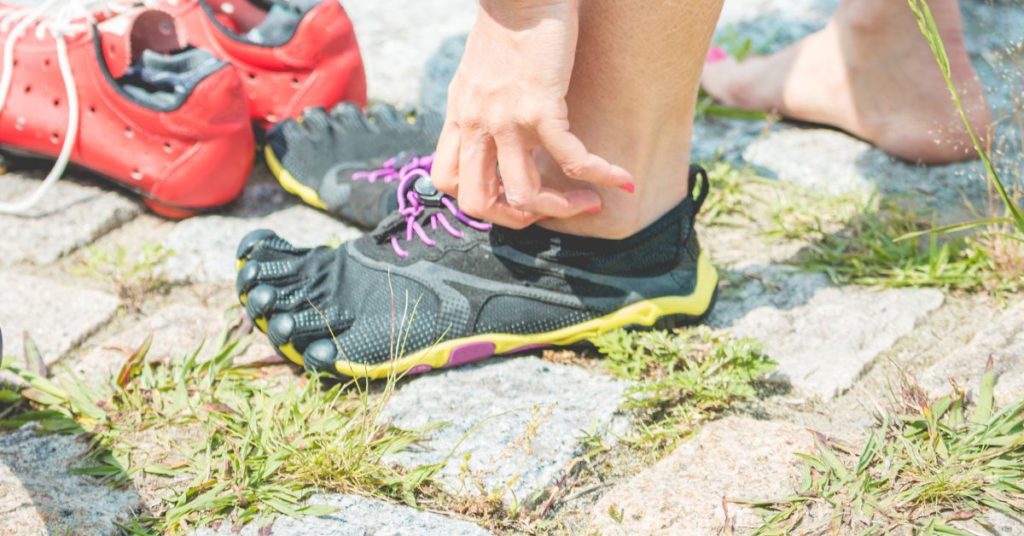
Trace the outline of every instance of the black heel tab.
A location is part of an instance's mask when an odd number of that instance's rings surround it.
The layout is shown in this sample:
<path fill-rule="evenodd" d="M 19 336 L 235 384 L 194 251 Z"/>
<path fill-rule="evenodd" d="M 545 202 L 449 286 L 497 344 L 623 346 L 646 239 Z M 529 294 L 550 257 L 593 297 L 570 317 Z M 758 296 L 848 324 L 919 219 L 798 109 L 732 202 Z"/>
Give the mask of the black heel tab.
<path fill-rule="evenodd" d="M 689 189 L 688 196 L 692 198 L 697 182 L 697 177 L 701 181 L 699 195 L 695 200 L 696 208 L 695 212 L 699 212 L 708 195 L 710 186 L 708 176 L 706 170 L 700 166 L 691 164 L 689 174 Z"/>

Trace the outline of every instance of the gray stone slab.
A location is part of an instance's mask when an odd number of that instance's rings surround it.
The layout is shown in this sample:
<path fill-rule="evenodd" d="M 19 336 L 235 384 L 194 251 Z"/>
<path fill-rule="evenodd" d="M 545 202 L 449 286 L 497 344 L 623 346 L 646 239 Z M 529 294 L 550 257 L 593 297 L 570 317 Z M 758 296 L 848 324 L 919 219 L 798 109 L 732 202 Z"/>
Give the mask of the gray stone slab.
<path fill-rule="evenodd" d="M 927 289 L 902 289 L 874 290 L 850 286 L 834 288 L 821 274 L 804 274 L 779 267 L 750 267 L 740 271 L 752 280 L 722 299 L 711 320 L 714 325 L 731 328 L 734 334 L 759 340 L 769 355 L 779 362 L 778 374 L 784 377 L 800 392 L 827 400 L 839 395 L 851 386 L 878 355 L 892 347 L 895 342 L 912 331 L 929 313 L 942 305 L 945 296 L 939 291 Z"/>
<path fill-rule="evenodd" d="M 820 128 L 804 128 L 779 124 L 764 136 L 752 142 L 743 152 L 744 161 L 761 169 L 766 176 L 831 194 L 880 192 L 884 194 L 911 198 L 916 205 L 948 208 L 963 207 L 959 214 L 946 215 L 952 218 L 970 217 L 963 200 L 968 200 L 975 206 L 981 206 L 986 198 L 986 185 L 981 164 L 975 161 L 942 166 L 916 166 L 891 157 L 867 143 L 835 130 Z"/>
<path fill-rule="evenodd" d="M 765 500 L 789 496 L 797 489 L 800 473 L 796 452 L 813 452 L 813 436 L 802 427 L 786 423 L 759 421 L 747 418 L 731 417 L 706 425 L 694 439 L 684 444 L 657 464 L 611 490 L 594 506 L 591 517 L 593 528 L 603 536 L 662 535 L 692 535 L 747 534 L 760 525 L 760 517 L 752 511 L 735 504 L 728 504 L 728 512 L 734 522 L 727 527 L 723 500 Z"/>
<path fill-rule="evenodd" d="M 1024 520 L 1017 517 L 1013 517 L 999 512 L 988 512 L 982 517 L 974 520 L 952 523 L 953 526 L 967 531 L 968 533 L 980 536 L 1024 536 Z"/>
<path fill-rule="evenodd" d="M 278 536 L 487 536 L 489 532 L 471 523 L 421 511 L 410 507 L 352 495 L 332 495 L 314 496 L 309 503 L 329 506 L 337 510 L 333 513 L 323 517 L 280 518 L 273 523 L 268 534 Z M 230 526 L 223 526 L 217 530 L 206 529 L 195 532 L 195 536 L 216 536 L 220 535 L 257 536 L 261 534 L 257 525 L 249 525 L 235 533 Z"/>
<path fill-rule="evenodd" d="M 195 217 L 178 223 L 168 236 L 165 245 L 175 253 L 161 268 L 162 273 L 172 282 L 226 283 L 234 281 L 236 270 L 236 252 L 239 241 L 250 231 L 263 228 L 271 229 L 298 246 L 312 247 L 334 242 L 338 243 L 360 236 L 362 232 L 316 209 L 296 204 L 292 197 L 275 183 L 249 185 L 240 202 L 228 213 Z"/>
<path fill-rule="evenodd" d="M 91 242 L 139 214 L 141 210 L 140 205 L 121 194 L 96 186 L 77 183 L 66 177 L 58 182 L 39 204 L 24 216 L 0 216 L 0 267 L 26 262 L 40 265 L 50 263 Z M 21 199 L 39 186 L 42 173 L 35 172 L 30 174 L 8 173 L 0 176 L 0 199 L 7 200 Z"/>
<path fill-rule="evenodd" d="M 118 311 L 119 301 L 114 295 L 99 291 L 77 288 L 39 277 L 23 275 L 11 272 L 0 272 L 0 322 L 4 335 L 4 354 L 20 358 L 23 354 L 23 333 L 27 331 L 34 340 L 47 364 L 55 362 L 109 320 Z"/>
<path fill-rule="evenodd" d="M 374 0 L 376 1 L 346 2 L 345 7 L 354 23 L 367 71 L 370 99 L 400 104 L 414 104 L 418 101 L 421 73 L 424 65 L 446 38 L 467 33 L 473 23 L 479 4 L 476 0 Z"/>
<path fill-rule="evenodd" d="M 988 326 L 977 334 L 970 343 L 963 347 L 951 349 L 948 357 L 926 369 L 919 377 L 920 384 L 935 395 L 945 394 L 951 391 L 950 379 L 962 388 L 975 392 L 990 360 L 997 375 L 996 397 L 1000 405 L 1015 403 L 1024 398 L 1024 301 L 998 314 Z"/>
<path fill-rule="evenodd" d="M 536 357 L 492 359 L 483 365 L 437 373 L 405 382 L 385 406 L 384 415 L 400 428 L 415 428 L 442 421 L 450 423 L 413 450 L 394 456 L 395 463 L 408 467 L 437 463 L 451 456 L 437 478 L 452 492 L 476 495 L 506 491 L 505 500 L 527 501 L 532 492 L 550 485 L 565 471 L 570 460 L 579 453 L 581 437 L 588 432 L 604 434 L 619 425 L 616 414 L 626 387 L 626 383 L 577 368 L 544 362 Z"/>
<path fill-rule="evenodd" d="M 115 523 L 129 522 L 132 512 L 141 506 L 141 500 L 133 489 L 119 489 L 103 484 L 92 478 L 70 474 L 69 469 L 79 465 L 88 445 L 86 438 L 66 435 L 37 435 L 33 425 L 27 425 L 13 434 L 0 434 L 0 534 L 24 535 L 72 534 L 85 536 L 114 534 L 118 532 Z"/>

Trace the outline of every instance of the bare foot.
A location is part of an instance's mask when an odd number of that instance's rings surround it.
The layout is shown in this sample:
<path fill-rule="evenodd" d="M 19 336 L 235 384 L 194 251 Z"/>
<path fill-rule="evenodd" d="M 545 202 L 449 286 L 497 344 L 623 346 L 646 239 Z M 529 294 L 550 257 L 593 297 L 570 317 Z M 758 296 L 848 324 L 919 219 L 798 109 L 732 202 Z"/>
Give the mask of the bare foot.
<path fill-rule="evenodd" d="M 910 161 L 937 164 L 966 160 L 974 157 L 973 147 L 935 61 L 906 2 L 887 0 L 845 0 L 827 27 L 775 55 L 750 58 L 741 63 L 711 54 L 701 84 L 712 96 L 730 106 L 774 112 L 790 118 L 838 127 L 870 142 L 893 155 Z M 930 3 L 950 58 L 953 78 L 973 127 L 984 140 L 992 121 L 983 88 L 970 62 L 964 42 L 963 25 L 957 0 L 934 0 Z"/>

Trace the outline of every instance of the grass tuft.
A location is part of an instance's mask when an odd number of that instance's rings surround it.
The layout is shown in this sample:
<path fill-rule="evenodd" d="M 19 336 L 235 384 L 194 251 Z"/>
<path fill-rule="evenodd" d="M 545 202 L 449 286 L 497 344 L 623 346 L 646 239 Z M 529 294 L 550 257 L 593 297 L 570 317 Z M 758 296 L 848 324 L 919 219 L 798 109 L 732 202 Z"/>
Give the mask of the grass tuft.
<path fill-rule="evenodd" d="M 984 291 L 997 294 L 1019 291 L 1024 288 L 1024 244 L 1006 237 L 998 228 L 990 227 L 968 236 L 940 236 L 935 232 L 925 232 L 932 226 L 930 220 L 905 208 L 879 203 L 881 209 L 868 205 L 846 222 L 845 228 L 837 232 L 827 232 L 819 227 L 808 225 L 796 232 L 813 241 L 795 262 L 803 268 L 826 273 L 834 283 L 892 287 L 934 287 L 967 291 Z"/>
<path fill-rule="evenodd" d="M 138 249 L 130 251 L 122 247 L 108 249 L 91 246 L 86 248 L 84 257 L 75 271 L 77 275 L 89 277 L 111 283 L 119 296 L 130 311 L 138 311 L 144 301 L 154 293 L 166 292 L 170 286 L 166 279 L 159 273 L 159 267 L 173 256 L 174 252 L 160 245 L 154 244 L 145 244 Z"/>
<path fill-rule="evenodd" d="M 729 408 L 756 397 L 763 377 L 775 368 L 775 364 L 762 351 L 757 343 L 749 339 L 735 339 L 725 333 L 703 327 L 674 332 L 660 331 L 629 332 L 621 330 L 602 335 L 591 341 L 606 358 L 606 366 L 614 375 L 634 382 L 624 408 L 638 413 L 643 427 L 636 442 L 646 448 L 653 447 L 654 452 L 664 452 L 695 431 L 700 424 L 721 414 Z"/>
<path fill-rule="evenodd" d="M 1024 401 L 996 412 L 994 402 L 995 373 L 990 370 L 984 377 L 976 402 L 972 406 L 962 391 L 929 403 L 920 389 L 904 384 L 896 411 L 878 416 L 877 427 L 858 449 L 821 435 L 816 435 L 816 453 L 799 455 L 805 467 L 802 487 L 796 496 L 762 503 L 747 503 L 760 508 L 766 522 L 756 533 L 762 535 L 838 533 L 884 534 L 911 529 L 916 533 L 972 534 L 956 527 L 956 522 L 970 520 L 992 510 L 1018 517 L 1024 513 Z"/>
<path fill-rule="evenodd" d="M 379 416 L 385 397 L 373 397 L 358 383 L 328 385 L 315 377 L 273 379 L 258 369 L 233 364 L 245 342 L 231 339 L 227 330 L 223 335 L 213 358 L 200 362 L 201 348 L 171 363 L 146 363 L 147 341 L 126 362 L 115 379 L 95 386 L 79 380 L 53 381 L 29 371 L 8 367 L 29 385 L 18 396 L 31 403 L 31 409 L 14 399 L 15 391 L 0 392 L 6 402 L 16 404 L 23 410 L 0 421 L 8 427 L 35 420 L 48 432 L 89 434 L 92 451 L 86 466 L 76 470 L 114 483 L 140 482 L 162 500 L 123 529 L 131 534 L 181 533 L 225 521 L 236 527 L 251 522 L 266 526 L 275 516 L 324 515 L 324 508 L 304 504 L 316 492 L 342 492 L 400 499 L 412 505 L 437 469 L 431 466 L 405 472 L 386 464 L 383 457 L 406 448 L 420 437 L 420 433 L 400 430 L 380 422 Z"/>

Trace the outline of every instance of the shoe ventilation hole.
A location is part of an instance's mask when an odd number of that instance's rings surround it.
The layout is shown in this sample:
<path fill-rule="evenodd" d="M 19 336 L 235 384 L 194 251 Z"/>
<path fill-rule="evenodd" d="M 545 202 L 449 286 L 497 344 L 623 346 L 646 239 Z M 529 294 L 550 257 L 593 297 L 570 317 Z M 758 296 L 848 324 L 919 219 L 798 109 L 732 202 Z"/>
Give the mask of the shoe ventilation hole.
<path fill-rule="evenodd" d="M 55 107 L 59 107 L 61 102 L 62 101 L 58 98 L 55 98 L 53 101 L 53 106 Z"/>
<path fill-rule="evenodd" d="M 134 134 L 133 130 L 129 127 L 126 127 L 124 131 L 124 136 L 127 138 L 133 138 Z"/>
<path fill-rule="evenodd" d="M 24 89 L 25 94 L 27 94 L 31 93 L 32 89 L 32 86 L 30 85 L 26 85 Z"/>
<path fill-rule="evenodd" d="M 255 73 L 248 73 L 248 76 L 249 80 L 255 80 L 257 77 Z"/>
<path fill-rule="evenodd" d="M 55 144 L 58 143 L 59 139 L 59 134 L 55 132 L 50 134 L 50 142 Z"/>
<path fill-rule="evenodd" d="M 43 62 L 43 67 L 45 68 L 49 68 L 51 64 L 51 60 L 49 58 L 45 58 Z"/>
<path fill-rule="evenodd" d="M 12 64 L 13 66 L 17 66 L 18 65 L 18 61 L 19 60 L 15 59 Z"/>
<path fill-rule="evenodd" d="M 172 145 L 169 143 L 164 143 L 163 145 L 163 149 L 165 153 L 171 153 L 173 149 Z"/>
<path fill-rule="evenodd" d="M 97 110 L 96 106 L 94 105 L 90 105 L 88 109 L 89 113 L 91 114 L 95 114 Z"/>
<path fill-rule="evenodd" d="M 134 180 L 139 181 L 141 180 L 143 176 L 141 171 L 137 168 L 131 172 L 130 177 Z"/>
<path fill-rule="evenodd" d="M 294 77 L 293 77 L 291 81 L 293 86 L 297 86 L 300 84 L 300 80 L 298 78 Z"/>

